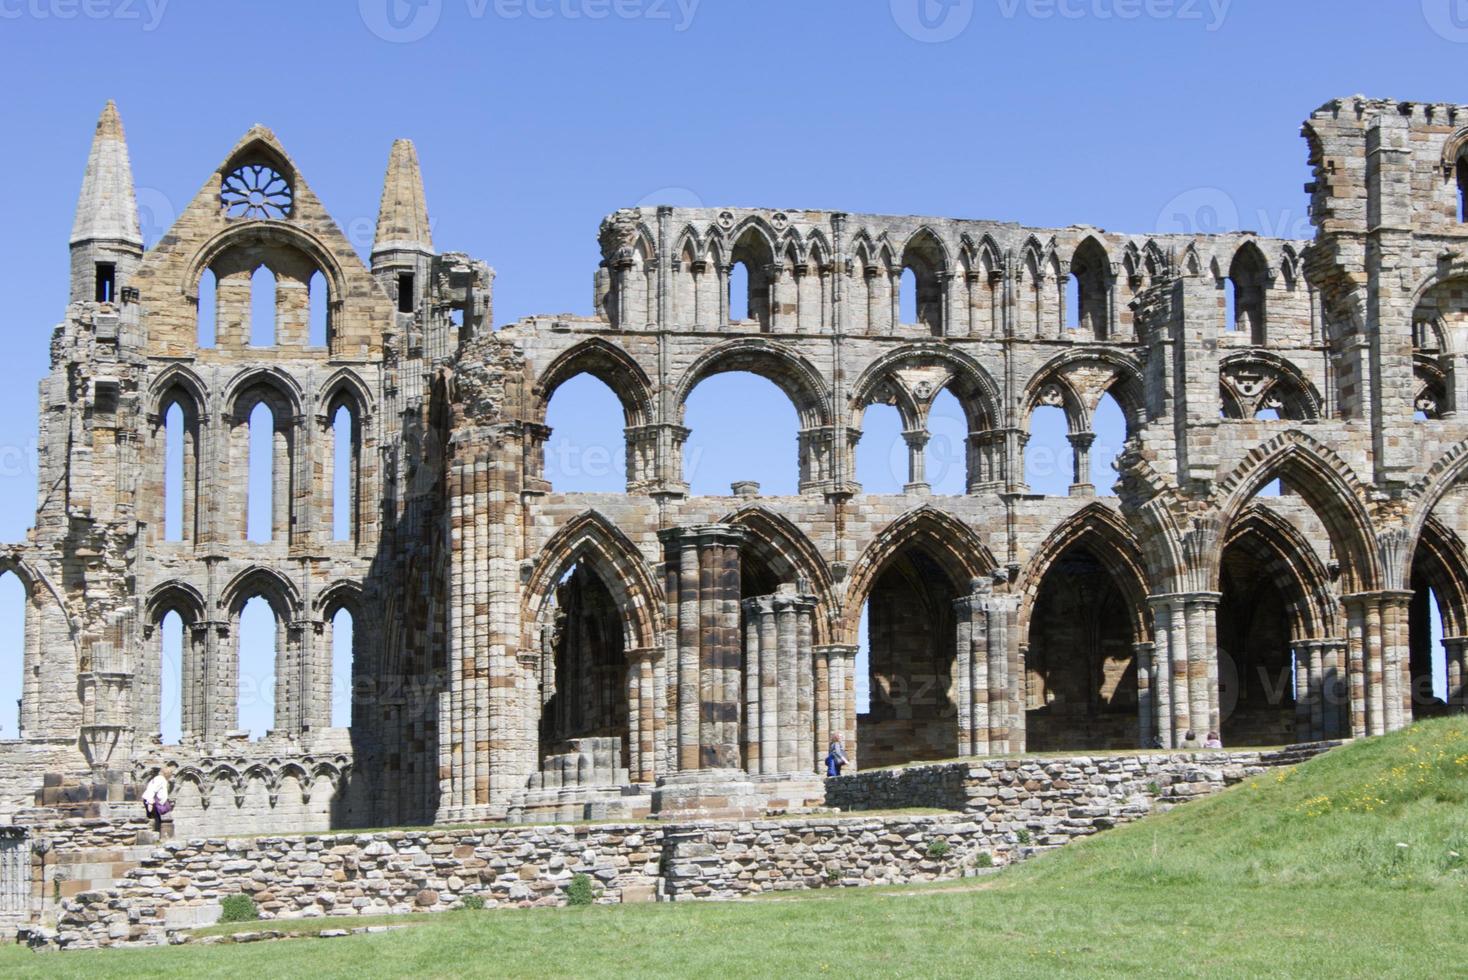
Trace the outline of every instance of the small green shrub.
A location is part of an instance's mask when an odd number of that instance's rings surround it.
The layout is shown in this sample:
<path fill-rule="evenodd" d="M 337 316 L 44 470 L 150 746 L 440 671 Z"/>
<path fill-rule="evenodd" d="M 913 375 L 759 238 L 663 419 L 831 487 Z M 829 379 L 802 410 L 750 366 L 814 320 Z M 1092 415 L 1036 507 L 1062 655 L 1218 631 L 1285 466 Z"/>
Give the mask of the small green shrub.
<path fill-rule="evenodd" d="M 1028 845 L 1031 841 L 1031 835 L 1028 829 L 1024 828 L 1019 828 L 1015 833 L 1016 842 L 1022 845 Z"/>
<path fill-rule="evenodd" d="M 472 894 L 463 897 L 461 901 L 461 907 L 466 910 L 473 911 L 483 910 L 485 906 L 485 901 L 482 896 Z"/>
<path fill-rule="evenodd" d="M 951 850 L 950 846 L 946 840 L 941 838 L 935 838 L 929 842 L 926 853 L 928 857 L 936 859 L 941 859 L 947 856 Z"/>
<path fill-rule="evenodd" d="M 1161 786 L 1155 781 L 1150 781 L 1147 785 L 1146 789 L 1149 794 L 1155 796 L 1161 796 Z"/>
<path fill-rule="evenodd" d="M 572 906 L 588 906 L 593 904 L 595 896 L 591 878 L 582 872 L 573 877 L 566 890 L 568 904 Z"/>
<path fill-rule="evenodd" d="M 227 923 L 255 921 L 259 919 L 259 912 L 255 902 L 250 896 L 239 894 L 224 897 L 221 902 L 222 913 L 219 921 Z"/>
<path fill-rule="evenodd" d="M 995 865 L 992 854 L 986 851 L 980 851 L 975 858 L 975 866 L 981 868 L 991 868 Z"/>
<path fill-rule="evenodd" d="M 836 867 L 829 867 L 825 870 L 824 879 L 827 884 L 833 885 L 840 882 L 842 875 L 840 869 Z"/>

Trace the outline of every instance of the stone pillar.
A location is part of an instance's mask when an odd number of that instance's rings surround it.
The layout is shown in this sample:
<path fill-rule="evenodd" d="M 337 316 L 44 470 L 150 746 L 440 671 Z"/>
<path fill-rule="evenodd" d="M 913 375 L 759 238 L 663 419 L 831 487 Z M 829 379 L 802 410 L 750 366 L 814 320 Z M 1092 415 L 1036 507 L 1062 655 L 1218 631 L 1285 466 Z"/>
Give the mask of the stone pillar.
<path fill-rule="evenodd" d="M 967 441 L 967 489 L 969 493 L 998 492 L 1004 488 L 1003 468 L 1002 463 L 1005 439 L 1001 430 L 970 431 Z"/>
<path fill-rule="evenodd" d="M 840 733 L 851 765 L 849 771 L 855 771 L 858 766 L 856 731 L 855 675 L 854 668 L 858 647 L 851 645 L 832 644 L 816 648 L 827 664 L 828 690 L 827 713 L 827 730 L 819 733 L 823 759 L 825 745 L 833 734 Z"/>
<path fill-rule="evenodd" d="M 1216 648 L 1216 612 L 1220 597 L 1217 593 L 1198 592 L 1151 596 L 1149 600 L 1153 608 L 1156 639 L 1154 651 L 1155 689 L 1160 692 L 1157 697 L 1158 734 L 1165 749 L 1178 746 L 1189 729 L 1201 739 L 1209 730 L 1219 730 L 1221 723 L 1218 686 L 1218 652 Z"/>
<path fill-rule="evenodd" d="M 745 534 L 741 528 L 724 525 L 701 525 L 660 531 L 668 562 L 679 569 L 677 594 L 670 618 L 677 624 L 678 770 L 740 768 L 739 737 L 741 650 L 738 629 L 739 591 L 739 547 Z"/>
<path fill-rule="evenodd" d="M 1321 683 L 1319 703 L 1321 711 L 1320 730 L 1324 738 L 1336 738 L 1349 735 L 1351 730 L 1350 691 L 1346 668 L 1347 656 L 1345 640 L 1334 638 L 1322 642 L 1320 650 L 1321 662 Z"/>
<path fill-rule="evenodd" d="M 905 493 L 927 494 L 932 489 L 926 478 L 925 448 L 930 438 L 928 431 L 919 429 L 902 432 L 908 451 L 909 478 L 903 489 Z"/>
<path fill-rule="evenodd" d="M 656 747 L 659 735 L 655 700 L 657 667 L 663 656 L 661 647 L 637 648 L 627 651 L 628 669 L 627 678 L 629 719 L 629 752 L 628 767 L 631 781 L 641 783 L 652 782 L 657 772 Z"/>
<path fill-rule="evenodd" d="M 1413 593 L 1404 591 L 1383 591 L 1343 596 L 1347 613 L 1348 633 L 1347 639 L 1351 688 L 1352 732 L 1355 736 L 1383 734 L 1403 727 L 1411 722 L 1412 714 L 1408 636 L 1408 609 Z"/>
<path fill-rule="evenodd" d="M 1095 496 L 1095 487 L 1090 478 L 1090 467 L 1089 454 L 1096 437 L 1094 432 L 1072 432 L 1067 437 L 1073 449 L 1073 481 L 1068 490 L 1070 496 Z"/>
<path fill-rule="evenodd" d="M 1297 640 L 1290 643 L 1294 668 L 1295 710 L 1295 738 L 1298 743 L 1315 740 L 1312 717 L 1313 683 L 1315 679 L 1310 670 L 1311 649 L 1314 645 L 1312 641 Z"/>
<path fill-rule="evenodd" d="M 816 732 L 814 702 L 815 692 L 815 672 L 813 647 L 815 599 L 810 596 L 798 596 L 796 602 L 796 669 L 798 682 L 797 693 L 797 729 L 798 733 L 796 771 L 807 774 L 816 772 L 817 759 L 823 757 L 824 753 L 817 754 L 816 747 L 819 737 Z"/>
<path fill-rule="evenodd" d="M 992 585 L 983 579 L 972 582 L 974 594 L 955 601 L 957 629 L 957 655 L 954 680 L 958 717 L 958 746 L 960 756 L 1000 754 L 1023 750 L 1016 746 L 1016 733 L 1023 730 L 1022 708 L 1017 683 L 1021 672 L 1016 668 L 1012 621 L 1018 602 L 1016 597 L 992 594 Z"/>
<path fill-rule="evenodd" d="M 1468 692 L 1464 689 L 1468 681 L 1468 637 L 1444 637 L 1442 641 L 1445 649 L 1447 676 L 1447 700 L 1450 710 L 1463 711 L 1468 705 Z"/>
<path fill-rule="evenodd" d="M 1158 715 L 1153 689 L 1154 667 L 1154 644 L 1150 642 L 1135 642 L 1134 647 L 1134 656 L 1137 672 L 1138 722 L 1138 746 L 1144 749 L 1151 748 L 1157 735 Z"/>

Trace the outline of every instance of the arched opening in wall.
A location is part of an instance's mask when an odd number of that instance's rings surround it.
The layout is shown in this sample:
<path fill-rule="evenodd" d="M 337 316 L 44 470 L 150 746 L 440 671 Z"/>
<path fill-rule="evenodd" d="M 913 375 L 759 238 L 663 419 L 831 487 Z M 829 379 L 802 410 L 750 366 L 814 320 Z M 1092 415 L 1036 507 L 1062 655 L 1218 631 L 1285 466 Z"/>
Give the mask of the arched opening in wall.
<path fill-rule="evenodd" d="M 277 436 L 274 417 L 270 407 L 261 400 L 251 410 L 248 423 L 247 500 L 247 540 L 254 542 L 270 542 L 273 538 L 276 516 L 276 444 Z"/>
<path fill-rule="evenodd" d="M 1468 223 L 1468 156 L 1460 155 L 1455 166 L 1456 183 L 1458 195 L 1458 219 L 1460 223 Z"/>
<path fill-rule="evenodd" d="M 1226 329 L 1246 334 L 1252 344 L 1263 345 L 1266 341 L 1266 291 L 1269 279 L 1268 265 L 1260 249 L 1251 242 L 1247 242 L 1235 252 L 1228 274 L 1226 304 Z"/>
<path fill-rule="evenodd" d="M 322 272 L 318 271 L 311 276 L 308 285 L 309 308 L 308 319 L 308 345 L 315 347 L 325 347 L 329 345 L 330 338 L 329 325 L 329 296 L 326 279 Z"/>
<path fill-rule="evenodd" d="M 742 689 L 740 698 L 741 756 L 750 773 L 814 772 L 824 753 L 816 727 L 814 597 L 800 593 L 810 587 L 789 564 L 789 557 L 767 543 L 752 541 L 740 550 L 741 611 L 740 620 Z"/>
<path fill-rule="evenodd" d="M 729 276 L 729 322 L 736 323 L 751 319 L 750 306 L 750 279 L 748 265 L 743 262 L 737 262 L 730 267 Z"/>
<path fill-rule="evenodd" d="M 628 477 L 625 412 L 622 404 L 609 386 L 588 372 L 573 377 L 558 386 L 548 402 L 545 424 L 552 430 L 545 446 L 545 476 L 557 493 L 619 493 L 625 491 Z"/>
<path fill-rule="evenodd" d="M 1411 567 L 1410 587 L 1412 594 L 1408 610 L 1409 661 L 1407 665 L 1413 720 L 1433 717 L 1464 709 L 1468 666 L 1468 604 L 1465 600 L 1464 570 L 1468 565 L 1460 538 L 1434 517 L 1424 528 Z"/>
<path fill-rule="evenodd" d="M 359 536 L 360 518 L 360 465 L 361 445 L 360 424 L 349 405 L 342 403 L 337 406 L 332 417 L 332 538 L 336 541 L 357 541 Z"/>
<path fill-rule="evenodd" d="M 1094 485 L 1096 494 L 1103 496 L 1115 495 L 1115 485 L 1118 478 L 1116 463 L 1123 449 L 1127 436 L 1127 424 L 1125 414 L 1116 399 L 1109 392 L 1102 395 L 1093 414 L 1092 423 L 1095 438 L 1089 453 L 1090 473 L 1090 482 Z"/>
<path fill-rule="evenodd" d="M 1063 496 L 1068 495 L 1074 472 L 1074 452 L 1069 439 L 1069 426 L 1065 411 L 1057 405 L 1039 405 L 1031 412 L 1028 439 L 1024 446 L 1024 475 L 1031 492 L 1048 496 Z"/>
<path fill-rule="evenodd" d="M 272 270 L 262 265 L 254 270 L 251 276 L 250 285 L 251 304 L 250 309 L 250 347 L 273 347 L 277 342 L 277 280 Z"/>
<path fill-rule="evenodd" d="M 1031 751 L 1114 749 L 1137 747 L 1139 736 L 1134 611 L 1108 566 L 1091 546 L 1080 542 L 1066 549 L 1044 573 L 1030 617 L 1029 648 L 1025 661 L 1027 749 Z"/>
<path fill-rule="evenodd" d="M 909 460 L 901 414 L 895 406 L 878 402 L 867 406 L 863 411 L 861 419 L 861 435 L 855 451 L 856 478 L 865 494 L 900 494 L 909 478 Z"/>
<path fill-rule="evenodd" d="M 248 732 L 252 739 L 261 739 L 275 727 L 276 682 L 278 653 L 284 628 L 268 600 L 258 594 L 245 602 L 238 617 L 238 685 L 237 690 L 238 730 Z"/>
<path fill-rule="evenodd" d="M 948 388 L 944 388 L 934 397 L 927 414 L 928 441 L 925 448 L 925 475 L 932 493 L 939 495 L 965 495 L 968 490 L 967 448 L 969 432 L 968 416 L 958 398 Z"/>
<path fill-rule="evenodd" d="M 746 320 L 757 322 L 763 332 L 771 328 L 769 301 L 769 271 L 775 263 L 774 251 L 768 239 L 756 227 L 749 227 L 741 235 L 730 253 L 730 321 L 735 322 Z M 743 296 L 742 318 L 734 315 L 736 297 Z M 736 292 L 732 284 L 741 277 L 745 286 L 742 292 Z M 740 266 L 743 270 L 742 277 L 737 271 Z"/>
<path fill-rule="evenodd" d="M 948 263 L 944 247 L 931 230 L 923 229 L 913 236 L 904 249 L 901 261 L 903 272 L 899 290 L 901 302 L 900 323 L 923 326 L 931 336 L 940 337 L 946 334 L 944 291 L 944 281 Z M 909 294 L 913 297 L 910 320 L 906 298 Z"/>
<path fill-rule="evenodd" d="M 553 598 L 541 616 L 541 637 L 539 757 L 542 773 L 555 773 L 556 785 L 566 789 L 582 785 L 624 783 L 630 756 L 630 720 L 623 613 L 606 583 L 588 563 L 578 561 L 559 582 Z"/>
<path fill-rule="evenodd" d="M 213 348 L 217 342 L 217 324 L 218 290 L 217 277 L 212 269 L 206 269 L 201 276 L 198 286 L 198 293 L 196 327 L 196 345 L 201 348 Z"/>
<path fill-rule="evenodd" d="M 915 325 L 919 323 L 919 288 L 917 276 L 914 270 L 910 267 L 903 270 L 899 282 L 899 311 L 900 323 L 904 324 Z"/>
<path fill-rule="evenodd" d="M 1257 531 L 1246 530 L 1233 536 L 1224 548 L 1220 572 L 1221 596 L 1217 617 L 1218 686 L 1223 745 L 1229 747 L 1289 744 L 1295 740 L 1296 696 L 1296 663 L 1292 640 L 1300 636 L 1293 621 L 1306 595 L 1286 557 Z"/>
<path fill-rule="evenodd" d="M 1087 336 L 1100 340 L 1106 340 L 1109 332 L 1109 291 L 1110 263 L 1107 254 L 1095 238 L 1087 238 L 1076 250 L 1071 263 L 1068 286 L 1073 292 L 1067 300 L 1067 326 L 1084 331 Z"/>
<path fill-rule="evenodd" d="M 1078 329 L 1081 323 L 1081 289 L 1078 277 L 1072 272 L 1067 278 L 1066 282 L 1065 303 L 1065 321 L 1064 325 L 1067 330 L 1073 330 Z"/>
<path fill-rule="evenodd" d="M 181 741 L 183 726 L 183 666 L 185 629 L 182 617 L 175 611 L 169 611 L 159 624 L 160 636 L 160 691 L 158 728 L 164 745 L 176 745 Z"/>
<path fill-rule="evenodd" d="M 958 751 L 956 703 L 953 696 L 953 672 L 957 651 L 957 625 L 954 604 L 960 591 L 941 565 L 920 547 L 905 548 L 875 579 L 863 608 L 865 636 L 856 657 L 858 703 L 857 730 L 858 761 L 863 769 L 956 757 Z M 863 687 L 866 693 L 866 711 L 861 710 Z"/>
<path fill-rule="evenodd" d="M 190 482 L 186 476 L 185 414 L 182 406 L 174 400 L 165 411 L 164 513 L 166 541 L 184 541 L 186 483 Z"/>
<path fill-rule="evenodd" d="M 800 421 L 791 399 L 775 383 L 751 372 L 729 371 L 702 379 L 685 401 L 684 424 L 690 432 L 683 449 L 683 477 L 694 495 L 728 495 L 734 482 L 755 480 L 766 497 L 797 494 L 800 480 Z"/>
<path fill-rule="evenodd" d="M 27 591 L 19 576 L 9 570 L 0 574 L 0 741 L 20 738 L 21 706 L 25 671 Z"/>
<path fill-rule="evenodd" d="M 354 707 L 353 703 L 355 646 L 355 619 L 347 607 L 338 608 L 330 622 L 331 703 L 331 728 L 350 728 L 354 722 Z"/>

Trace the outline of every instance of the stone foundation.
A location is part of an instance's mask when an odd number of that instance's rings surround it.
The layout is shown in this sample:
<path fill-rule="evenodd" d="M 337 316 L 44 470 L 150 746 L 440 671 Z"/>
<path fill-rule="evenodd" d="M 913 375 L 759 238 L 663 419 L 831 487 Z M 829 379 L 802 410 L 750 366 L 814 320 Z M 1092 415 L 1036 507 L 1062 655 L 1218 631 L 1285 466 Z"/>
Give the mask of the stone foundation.
<path fill-rule="evenodd" d="M 169 841 L 155 848 L 110 886 L 63 899 L 55 931 L 34 929 L 30 941 L 68 948 L 166 943 L 174 933 L 217 921 L 221 898 L 240 893 L 253 896 L 264 918 L 349 917 L 452 909 L 474 894 L 492 908 L 563 905 L 569 881 L 582 872 L 593 878 L 600 903 L 737 898 L 778 890 L 919 882 L 959 877 L 991 864 L 999 866 L 1215 791 L 1273 767 L 1292 764 L 1328 748 L 1325 743 L 1276 752 L 1209 753 L 1001 760 L 869 772 L 827 780 L 827 797 L 850 806 L 921 805 L 954 810 L 944 815 L 846 814 L 777 819 L 569 826 L 502 826 L 332 835 Z M 79 851 L 93 833 L 99 851 L 116 847 L 115 830 L 78 823 L 67 847 Z"/>

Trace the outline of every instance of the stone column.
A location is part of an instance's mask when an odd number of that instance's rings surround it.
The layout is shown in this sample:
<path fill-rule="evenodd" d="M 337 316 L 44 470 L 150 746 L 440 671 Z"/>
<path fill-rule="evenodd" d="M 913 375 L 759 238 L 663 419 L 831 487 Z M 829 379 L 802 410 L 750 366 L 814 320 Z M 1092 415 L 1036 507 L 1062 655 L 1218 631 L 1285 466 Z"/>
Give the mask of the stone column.
<path fill-rule="evenodd" d="M 1068 490 L 1070 496 L 1095 496 L 1095 487 L 1090 478 L 1090 469 L 1089 454 L 1096 437 L 1094 432 L 1072 432 L 1067 437 L 1073 449 L 1073 481 Z"/>
<path fill-rule="evenodd" d="M 704 525 L 666 529 L 660 532 L 668 562 L 679 569 L 677 597 L 670 617 L 677 625 L 677 666 L 678 770 L 739 769 L 739 725 L 741 674 L 741 645 L 738 628 L 739 594 L 739 547 L 745 534 L 742 529 L 726 525 Z"/>
<path fill-rule="evenodd" d="M 1468 637 L 1444 637 L 1442 641 L 1444 645 L 1447 671 L 1447 700 L 1450 710 L 1463 711 L 1468 705 L 1468 692 L 1464 689 L 1468 681 Z"/>
<path fill-rule="evenodd" d="M 1144 749 L 1151 748 L 1157 733 L 1158 718 L 1153 689 L 1154 665 L 1154 644 L 1150 642 L 1135 642 L 1134 647 L 1134 655 L 1137 671 L 1138 723 L 1138 747 Z"/>
<path fill-rule="evenodd" d="M 1311 649 L 1314 645 L 1312 641 L 1298 640 L 1291 643 L 1292 656 L 1294 668 L 1295 710 L 1295 738 L 1297 742 L 1306 742 L 1314 740 L 1311 702 L 1313 698 L 1312 686 L 1315 679 L 1310 669 Z"/>
<path fill-rule="evenodd" d="M 774 596 L 777 633 L 778 688 L 778 771 L 788 772 L 797 769 L 797 748 L 800 742 L 798 710 L 798 677 L 797 598 L 791 593 Z"/>
<path fill-rule="evenodd" d="M 1408 609 L 1412 592 L 1392 590 L 1343 596 L 1347 613 L 1349 661 L 1352 697 L 1353 735 L 1376 735 L 1394 731 L 1410 723 L 1412 716 L 1410 673 L 1410 658 L 1408 654 Z"/>
<path fill-rule="evenodd" d="M 627 651 L 628 669 L 627 677 L 629 717 L 629 758 L 627 763 L 631 780 L 640 783 L 652 782 L 656 774 L 657 715 L 655 703 L 655 682 L 657 666 L 664 652 L 659 647 L 635 648 Z"/>
<path fill-rule="evenodd" d="M 823 751 L 831 735 L 841 733 L 851 766 L 849 771 L 854 771 L 859 763 L 857 755 L 855 695 L 855 678 L 854 669 L 857 649 L 854 645 L 831 644 L 816 648 L 826 662 L 828 679 L 827 726 L 829 730 L 820 733 Z"/>
<path fill-rule="evenodd" d="M 797 690 L 797 729 L 798 733 L 796 771 L 806 774 L 815 773 L 818 759 L 823 757 L 824 753 L 817 753 L 816 748 L 819 737 L 816 733 L 815 712 L 814 617 L 816 602 L 813 596 L 798 596 L 796 608 L 796 667 L 798 683 Z"/>
<path fill-rule="evenodd" d="M 1218 730 L 1221 726 L 1218 685 L 1218 652 L 1216 648 L 1216 614 L 1220 594 L 1199 592 L 1159 595 L 1148 598 L 1153 608 L 1156 638 L 1154 656 L 1155 690 L 1167 689 L 1166 693 L 1157 695 L 1159 732 L 1164 747 L 1170 748 L 1180 744 L 1187 730 L 1192 730 L 1200 738 L 1210 730 Z"/>
<path fill-rule="evenodd" d="M 908 451 L 909 477 L 904 487 L 904 493 L 926 494 L 932 490 L 926 478 L 925 449 L 930 437 L 928 431 L 919 429 L 902 432 Z"/>
<path fill-rule="evenodd" d="M 1322 668 L 1319 704 L 1321 709 L 1320 730 L 1324 738 L 1336 738 L 1349 735 L 1351 730 L 1350 691 L 1346 669 L 1347 654 L 1345 639 L 1334 638 L 1322 642 L 1320 651 Z"/>
<path fill-rule="evenodd" d="M 1022 672 L 1016 666 L 1017 650 L 1013 648 L 1014 632 L 1011 627 L 1018 603 L 1017 597 L 992 593 L 992 585 L 984 580 L 974 580 L 974 593 L 955 602 L 958 636 L 954 683 L 958 714 L 958 743 L 960 756 L 1000 754 L 1023 750 L 1016 745 L 1016 733 L 1023 731 L 1022 707 L 1019 696 L 1018 679 Z"/>

